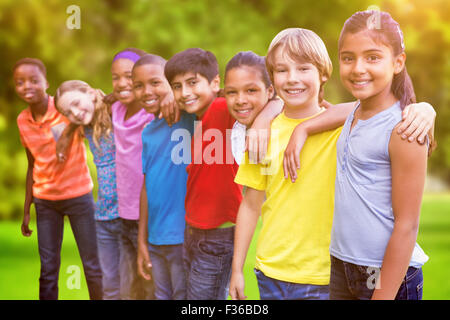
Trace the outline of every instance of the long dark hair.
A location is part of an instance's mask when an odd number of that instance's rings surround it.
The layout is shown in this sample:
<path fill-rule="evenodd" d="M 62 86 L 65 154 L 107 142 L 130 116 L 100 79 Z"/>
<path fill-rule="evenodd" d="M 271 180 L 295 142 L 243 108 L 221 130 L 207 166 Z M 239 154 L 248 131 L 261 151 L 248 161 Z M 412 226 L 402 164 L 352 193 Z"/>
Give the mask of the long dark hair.
<path fill-rule="evenodd" d="M 403 34 L 398 23 L 393 19 L 389 13 L 380 11 L 361 11 L 354 14 L 348 19 L 346 21 L 341 32 L 338 45 L 339 51 L 340 51 L 345 34 L 349 33 L 353 34 L 365 30 L 371 30 L 370 34 L 374 39 L 375 41 L 379 41 L 392 48 L 393 54 L 396 56 L 404 52 L 405 48 Z M 394 95 L 399 101 L 402 109 L 409 104 L 416 102 L 416 98 L 413 85 L 405 65 L 401 72 L 395 75 L 394 75 L 391 87 L 391 90 Z"/>

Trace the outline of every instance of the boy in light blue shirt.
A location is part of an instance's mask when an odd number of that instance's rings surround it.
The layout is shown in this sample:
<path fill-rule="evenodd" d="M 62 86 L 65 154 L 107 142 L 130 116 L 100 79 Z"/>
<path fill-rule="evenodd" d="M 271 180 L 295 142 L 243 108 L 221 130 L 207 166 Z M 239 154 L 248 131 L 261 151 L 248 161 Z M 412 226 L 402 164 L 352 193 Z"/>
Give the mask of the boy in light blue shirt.
<path fill-rule="evenodd" d="M 182 246 L 184 238 L 185 222 L 185 212 L 184 205 L 187 177 L 186 167 L 190 161 L 190 137 L 193 132 L 195 116 L 182 112 L 180 121 L 169 127 L 165 119 L 158 119 L 161 102 L 173 99 L 171 88 L 164 75 L 165 59 L 155 55 L 144 55 L 134 66 L 132 73 L 134 94 L 146 111 L 155 115 L 155 119 L 144 128 L 142 134 L 143 151 L 142 156 L 143 173 L 145 177 L 141 193 L 138 250 L 138 266 L 139 274 L 146 279 L 150 279 L 152 274 L 155 285 L 155 296 L 157 300 L 186 299 L 186 282 L 182 256 Z"/>

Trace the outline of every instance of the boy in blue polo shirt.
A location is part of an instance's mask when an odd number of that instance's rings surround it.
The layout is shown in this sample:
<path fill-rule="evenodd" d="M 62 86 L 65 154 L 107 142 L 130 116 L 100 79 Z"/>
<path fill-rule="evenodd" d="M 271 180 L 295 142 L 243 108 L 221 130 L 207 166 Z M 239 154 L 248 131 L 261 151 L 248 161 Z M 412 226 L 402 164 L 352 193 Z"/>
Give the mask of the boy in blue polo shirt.
<path fill-rule="evenodd" d="M 150 267 L 155 285 L 155 297 L 160 300 L 181 299 L 186 299 L 186 280 L 182 257 L 182 246 L 184 238 L 185 222 L 185 212 L 184 205 L 187 177 L 186 167 L 190 160 L 190 137 L 193 132 L 195 116 L 182 112 L 180 121 L 169 127 L 165 119 L 158 119 L 161 101 L 165 99 L 173 99 L 171 88 L 164 75 L 165 60 L 159 56 L 153 55 L 145 55 L 135 63 L 132 73 L 134 94 L 146 111 L 155 115 L 155 119 L 144 128 L 142 134 L 143 151 L 142 156 L 143 173 L 145 177 L 141 193 L 138 250 L 138 266 L 139 274 L 146 279 L 150 279 Z M 180 155 L 176 153 L 172 156 L 175 150 L 181 150 L 188 153 L 181 158 L 189 161 L 180 161 Z"/>

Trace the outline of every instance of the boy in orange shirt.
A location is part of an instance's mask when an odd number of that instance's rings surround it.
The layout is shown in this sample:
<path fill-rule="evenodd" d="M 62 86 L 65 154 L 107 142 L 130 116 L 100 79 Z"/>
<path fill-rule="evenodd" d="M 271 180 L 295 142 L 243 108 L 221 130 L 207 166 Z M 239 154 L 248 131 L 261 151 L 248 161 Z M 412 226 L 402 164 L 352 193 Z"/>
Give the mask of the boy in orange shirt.
<path fill-rule="evenodd" d="M 56 142 L 69 121 L 55 110 L 53 98 L 46 93 L 48 87 L 45 65 L 39 59 L 25 58 L 16 62 L 13 71 L 16 94 L 30 106 L 19 114 L 17 121 L 21 142 L 26 151 L 28 162 L 23 223 L 21 228 L 24 236 L 29 237 L 33 231 L 29 229 L 30 211 L 31 203 L 35 204 L 37 219 L 38 243 L 41 265 L 39 299 L 58 299 L 58 279 L 60 264 L 60 254 L 63 235 L 64 215 L 68 216 L 78 246 L 84 269 L 89 292 L 91 299 L 102 299 L 102 276 L 97 253 L 94 213 L 94 204 L 92 194 L 93 185 L 86 162 L 86 152 L 80 134 L 76 134 L 69 150 L 68 160 L 63 163 L 58 162 L 55 151 L 56 147 Z"/>

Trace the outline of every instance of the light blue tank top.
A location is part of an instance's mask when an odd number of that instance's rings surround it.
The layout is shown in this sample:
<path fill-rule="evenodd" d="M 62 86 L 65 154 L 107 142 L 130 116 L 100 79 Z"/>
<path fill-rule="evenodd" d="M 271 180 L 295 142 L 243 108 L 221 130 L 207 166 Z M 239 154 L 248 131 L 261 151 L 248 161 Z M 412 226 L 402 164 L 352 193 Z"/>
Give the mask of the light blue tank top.
<path fill-rule="evenodd" d="M 356 107 L 347 119 L 337 143 L 337 168 L 335 186 L 335 205 L 330 248 L 330 254 L 341 260 L 363 266 L 381 267 L 386 249 L 394 227 L 394 218 L 391 197 L 391 164 L 388 146 L 393 128 L 402 120 L 402 111 L 398 102 L 389 108 L 366 120 L 359 120 L 350 133 Z M 411 267 L 420 267 L 428 260 L 427 256 L 416 242 L 410 263 Z"/>

